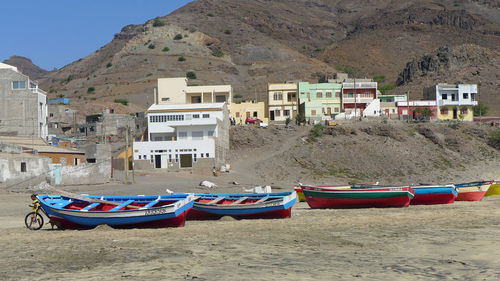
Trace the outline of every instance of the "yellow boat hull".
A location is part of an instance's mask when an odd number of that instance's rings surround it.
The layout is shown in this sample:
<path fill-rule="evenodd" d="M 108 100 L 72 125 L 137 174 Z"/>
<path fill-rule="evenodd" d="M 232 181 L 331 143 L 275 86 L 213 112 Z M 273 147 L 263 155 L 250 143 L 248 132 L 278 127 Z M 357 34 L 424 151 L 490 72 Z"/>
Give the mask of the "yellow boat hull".
<path fill-rule="evenodd" d="M 485 195 L 486 196 L 500 196 L 500 183 L 496 183 L 491 185 L 490 186 L 488 190 Z"/>

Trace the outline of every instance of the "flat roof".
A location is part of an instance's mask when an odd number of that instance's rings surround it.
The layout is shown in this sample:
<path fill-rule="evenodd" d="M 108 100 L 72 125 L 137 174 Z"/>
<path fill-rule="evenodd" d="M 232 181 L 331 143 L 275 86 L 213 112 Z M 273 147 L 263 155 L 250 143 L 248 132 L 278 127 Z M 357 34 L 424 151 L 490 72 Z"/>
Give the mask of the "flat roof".
<path fill-rule="evenodd" d="M 226 103 L 194 103 L 192 104 L 155 104 L 151 105 L 148 109 L 148 113 L 150 113 L 156 111 L 167 111 L 172 110 L 170 111 L 189 110 L 197 111 L 208 110 L 212 110 L 216 109 L 218 110 L 222 110 L 225 104 Z"/>
<path fill-rule="evenodd" d="M 41 138 L 35 137 L 36 138 L 28 137 L 20 137 L 0 136 L 0 143 L 7 143 L 16 145 L 27 148 L 36 150 L 43 153 L 45 152 L 50 153 L 66 153 L 79 154 L 83 154 L 86 152 L 75 149 L 62 148 L 50 145 Z"/>

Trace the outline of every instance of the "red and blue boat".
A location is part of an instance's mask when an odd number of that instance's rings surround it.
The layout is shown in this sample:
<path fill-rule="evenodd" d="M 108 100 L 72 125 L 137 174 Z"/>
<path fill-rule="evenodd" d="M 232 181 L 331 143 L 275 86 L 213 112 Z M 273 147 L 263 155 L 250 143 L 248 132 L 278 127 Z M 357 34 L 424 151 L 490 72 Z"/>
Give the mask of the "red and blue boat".
<path fill-rule="evenodd" d="M 456 201 L 478 201 L 482 200 L 488 190 L 490 186 L 494 181 L 484 181 L 470 182 L 468 183 L 454 184 L 458 191 L 458 196 Z"/>
<path fill-rule="evenodd" d="M 199 193 L 195 195 L 193 208 L 189 212 L 187 216 L 187 220 L 217 220 L 225 216 L 230 216 L 236 219 L 266 219 L 287 218 L 291 218 L 291 210 L 296 201 L 297 196 L 295 191 L 290 192 L 251 194 L 205 194 Z"/>
<path fill-rule="evenodd" d="M 78 195 L 73 196 L 53 195 L 37 195 L 40 204 L 50 221 L 62 229 L 91 229 L 99 225 L 108 225 L 114 228 L 147 228 L 170 227 L 178 227 L 184 225 L 187 212 L 193 207 L 194 194 L 177 194 L 173 195 L 135 196 L 100 196 Z"/>
<path fill-rule="evenodd" d="M 421 205 L 444 204 L 449 204 L 454 202 L 458 195 L 458 193 L 454 185 L 419 185 L 417 186 L 411 186 L 415 192 L 414 197 L 409 204 L 414 205 Z"/>
<path fill-rule="evenodd" d="M 414 196 L 414 191 L 410 186 L 392 187 L 384 187 L 364 185 L 358 188 L 356 187 L 333 187 L 307 186 L 301 186 L 308 204 L 311 208 L 359 208 L 382 207 L 407 207 Z"/>

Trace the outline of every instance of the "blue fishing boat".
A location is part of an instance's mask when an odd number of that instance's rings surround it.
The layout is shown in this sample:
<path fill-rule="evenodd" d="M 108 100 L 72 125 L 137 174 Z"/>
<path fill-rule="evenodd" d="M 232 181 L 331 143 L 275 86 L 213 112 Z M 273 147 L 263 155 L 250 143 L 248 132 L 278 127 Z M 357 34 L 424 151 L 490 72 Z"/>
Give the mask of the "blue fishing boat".
<path fill-rule="evenodd" d="M 455 186 L 450 184 L 451 185 L 423 185 L 411 186 L 415 191 L 415 195 L 409 204 L 414 205 L 420 205 L 443 204 L 449 204 L 454 202 L 458 195 L 458 193 Z"/>
<path fill-rule="evenodd" d="M 253 194 L 203 194 L 201 193 L 195 194 L 193 207 L 189 212 L 187 216 L 187 220 L 217 220 L 224 216 L 230 216 L 237 219 L 264 219 L 287 218 L 291 217 L 291 210 L 296 201 L 297 196 L 295 191 L 289 192 Z"/>
<path fill-rule="evenodd" d="M 139 228 L 176 227 L 184 225 L 186 215 L 193 205 L 193 194 L 158 195 L 150 196 L 96 196 L 67 194 L 65 195 L 38 195 L 37 197 L 42 208 L 52 223 L 63 229 L 90 229 L 100 225 L 105 224 L 115 228 Z"/>

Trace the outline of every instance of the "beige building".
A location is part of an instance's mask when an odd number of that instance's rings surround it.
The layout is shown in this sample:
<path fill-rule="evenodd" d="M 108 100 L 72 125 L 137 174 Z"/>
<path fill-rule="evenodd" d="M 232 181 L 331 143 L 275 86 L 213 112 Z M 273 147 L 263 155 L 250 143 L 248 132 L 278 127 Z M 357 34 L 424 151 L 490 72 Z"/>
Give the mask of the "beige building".
<path fill-rule="evenodd" d="M 298 83 L 294 82 L 287 82 L 283 83 L 268 83 L 268 103 L 269 121 L 284 121 L 288 118 L 293 119 L 296 117 L 298 109 Z"/>
<path fill-rule="evenodd" d="M 240 124 L 245 123 L 246 118 L 249 117 L 253 118 L 257 118 L 261 120 L 265 123 L 268 123 L 269 119 L 266 117 L 266 107 L 264 102 L 247 101 L 243 101 L 240 103 L 233 103 L 231 110 L 231 116 L 236 120 L 236 124 Z"/>
<path fill-rule="evenodd" d="M 188 79 L 184 77 L 179 78 L 158 78 L 158 84 L 157 91 L 155 94 L 155 104 L 181 104 L 204 103 L 226 103 L 229 109 L 230 108 L 232 99 L 232 85 L 219 85 L 197 86 L 187 86 Z"/>

